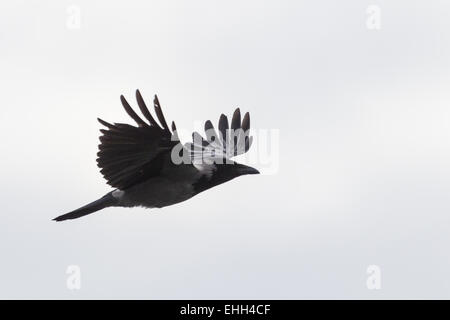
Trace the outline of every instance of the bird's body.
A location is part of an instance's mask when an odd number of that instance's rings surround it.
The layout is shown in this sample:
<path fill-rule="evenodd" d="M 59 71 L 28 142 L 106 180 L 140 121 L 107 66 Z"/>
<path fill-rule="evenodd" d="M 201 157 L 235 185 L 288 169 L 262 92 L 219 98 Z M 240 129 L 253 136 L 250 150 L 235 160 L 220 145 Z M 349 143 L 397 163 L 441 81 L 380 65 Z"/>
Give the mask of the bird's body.
<path fill-rule="evenodd" d="M 165 170 L 161 176 L 155 177 L 129 188 L 124 191 L 116 190 L 112 194 L 118 201 L 118 206 L 129 207 L 140 206 L 148 208 L 160 208 L 178 203 L 187 200 L 196 194 L 194 186 L 192 182 L 201 177 L 204 173 L 191 166 L 175 166 Z"/>
<path fill-rule="evenodd" d="M 239 108 L 234 112 L 231 129 L 238 133 L 229 132 L 227 118 L 222 114 L 219 123 L 219 134 L 216 133 L 210 121 L 205 122 L 206 140 L 197 133 L 193 134 L 193 142 L 183 146 L 179 141 L 174 122 L 170 132 L 156 96 L 154 101 L 156 114 L 160 123 L 160 126 L 149 112 L 138 90 L 136 96 L 141 111 L 149 123 L 143 121 L 131 108 L 122 95 L 121 99 L 126 112 L 137 122 L 138 127 L 120 123 L 110 124 L 100 119 L 98 120 L 109 129 L 102 130 L 97 161 L 103 175 L 110 185 L 116 188 L 101 198 L 85 206 L 53 219 L 59 221 L 78 218 L 107 207 L 130 207 L 161 208 L 187 200 L 199 193 L 241 175 L 259 173 L 256 169 L 229 160 L 232 156 L 246 152 L 252 143 L 248 133 L 250 124 L 248 112 L 241 123 Z"/>

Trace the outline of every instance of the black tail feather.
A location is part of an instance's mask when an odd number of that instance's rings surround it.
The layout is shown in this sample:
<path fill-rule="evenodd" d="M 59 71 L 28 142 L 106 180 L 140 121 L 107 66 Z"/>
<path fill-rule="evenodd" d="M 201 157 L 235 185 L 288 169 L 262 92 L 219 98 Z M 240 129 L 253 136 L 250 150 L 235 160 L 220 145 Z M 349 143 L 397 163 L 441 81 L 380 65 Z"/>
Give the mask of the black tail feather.
<path fill-rule="evenodd" d="M 101 198 L 86 205 L 80 208 L 63 215 L 57 217 L 52 220 L 57 221 L 62 221 L 66 220 L 79 218 L 86 215 L 90 214 L 107 207 L 114 206 L 116 203 L 116 199 L 112 195 L 112 191 Z"/>

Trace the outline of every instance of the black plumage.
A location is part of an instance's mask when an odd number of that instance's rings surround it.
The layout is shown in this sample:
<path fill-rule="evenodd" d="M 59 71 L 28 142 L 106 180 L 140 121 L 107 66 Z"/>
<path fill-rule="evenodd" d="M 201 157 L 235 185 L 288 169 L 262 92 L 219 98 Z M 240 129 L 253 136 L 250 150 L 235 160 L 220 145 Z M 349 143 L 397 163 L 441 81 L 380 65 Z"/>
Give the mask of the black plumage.
<path fill-rule="evenodd" d="M 231 161 L 231 157 L 248 151 L 251 144 L 251 137 L 249 136 L 250 120 L 249 113 L 245 114 L 242 122 L 239 108 L 234 112 L 231 122 L 231 131 L 227 116 L 223 114 L 219 117 L 218 133 L 210 120 L 205 122 L 205 138 L 197 131 L 192 134 L 193 141 L 184 145 L 179 141 L 175 123 L 171 123 L 171 131 L 165 119 L 157 95 L 153 101 L 157 121 L 151 114 L 138 90 L 136 90 L 136 100 L 144 119 L 137 114 L 123 96 L 120 97 L 123 106 L 128 115 L 136 122 L 137 126 L 121 123 L 110 123 L 98 118 L 98 121 L 107 129 L 101 129 L 100 141 L 97 162 L 101 172 L 107 183 L 115 189 L 94 202 L 54 219 L 58 221 L 77 218 L 110 206 L 128 207 L 141 206 L 151 208 L 160 208 L 184 201 L 203 191 L 241 175 L 259 173 L 256 169 Z"/>

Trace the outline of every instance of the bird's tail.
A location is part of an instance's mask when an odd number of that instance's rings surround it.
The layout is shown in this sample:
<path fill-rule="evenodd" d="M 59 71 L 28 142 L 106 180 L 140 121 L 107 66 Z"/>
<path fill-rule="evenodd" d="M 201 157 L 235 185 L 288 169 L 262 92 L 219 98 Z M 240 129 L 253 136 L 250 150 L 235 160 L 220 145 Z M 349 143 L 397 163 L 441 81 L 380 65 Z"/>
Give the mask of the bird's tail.
<path fill-rule="evenodd" d="M 57 221 L 62 221 L 70 219 L 75 219 L 92 213 L 107 207 L 113 206 L 117 204 L 117 199 L 112 196 L 112 191 L 101 198 L 73 211 L 57 217 L 52 220 Z"/>

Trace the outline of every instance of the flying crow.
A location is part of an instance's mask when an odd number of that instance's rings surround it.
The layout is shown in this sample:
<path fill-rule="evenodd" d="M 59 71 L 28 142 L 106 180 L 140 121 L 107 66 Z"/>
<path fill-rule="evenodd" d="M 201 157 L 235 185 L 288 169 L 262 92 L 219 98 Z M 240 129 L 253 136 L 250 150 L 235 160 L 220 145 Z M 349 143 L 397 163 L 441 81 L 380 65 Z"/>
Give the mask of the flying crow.
<path fill-rule="evenodd" d="M 101 133 L 97 163 L 107 183 L 115 189 L 99 199 L 78 209 L 53 219 L 59 221 L 78 218 L 108 207 L 132 207 L 161 208 L 184 201 L 201 192 L 242 175 L 259 173 L 256 169 L 230 160 L 234 156 L 245 153 L 249 150 L 252 140 L 249 134 L 250 124 L 249 112 L 245 114 L 242 120 L 239 108 L 234 111 L 230 126 L 226 116 L 222 114 L 219 119 L 217 132 L 209 119 L 205 124 L 205 133 L 206 139 L 197 132 L 193 132 L 193 142 L 182 145 L 177 134 L 175 123 L 173 121 L 170 130 L 164 117 L 157 96 L 154 97 L 154 108 L 159 124 L 149 111 L 138 89 L 136 95 L 138 107 L 147 122 L 134 111 L 122 95 L 120 99 L 125 110 L 138 126 L 120 123 L 111 124 L 103 120 L 97 119 L 107 129 L 100 129 Z"/>

